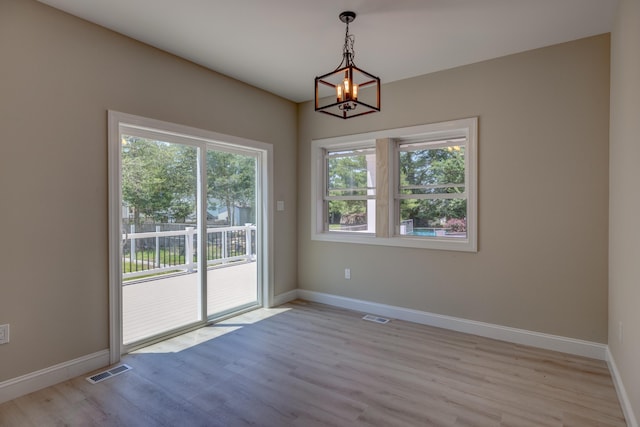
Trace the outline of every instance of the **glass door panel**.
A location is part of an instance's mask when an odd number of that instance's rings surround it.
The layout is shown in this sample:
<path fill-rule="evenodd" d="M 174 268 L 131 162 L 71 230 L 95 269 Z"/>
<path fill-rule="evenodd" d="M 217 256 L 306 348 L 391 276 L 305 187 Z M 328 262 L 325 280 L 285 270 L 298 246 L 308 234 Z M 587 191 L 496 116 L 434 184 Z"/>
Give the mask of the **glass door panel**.
<path fill-rule="evenodd" d="M 198 229 L 198 163 L 199 149 L 193 146 L 131 135 L 121 134 L 121 189 L 123 238 L 121 254 L 122 272 L 122 320 L 123 342 L 125 346 L 146 341 L 192 324 L 202 322 L 201 278 L 197 267 Z"/>
<path fill-rule="evenodd" d="M 213 318 L 259 304 L 258 267 L 258 221 L 256 207 L 259 206 L 257 187 L 258 156 L 253 153 L 225 151 L 217 147 L 210 147 L 206 152 L 207 182 L 207 245 L 207 315 Z"/>

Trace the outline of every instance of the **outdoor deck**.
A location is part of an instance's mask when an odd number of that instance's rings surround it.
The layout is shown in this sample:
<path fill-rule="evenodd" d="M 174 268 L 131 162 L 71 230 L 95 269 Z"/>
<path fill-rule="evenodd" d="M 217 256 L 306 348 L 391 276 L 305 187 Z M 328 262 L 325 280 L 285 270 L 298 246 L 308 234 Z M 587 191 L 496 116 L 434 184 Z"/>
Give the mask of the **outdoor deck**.
<path fill-rule="evenodd" d="M 153 280 L 141 281 L 123 285 L 123 343 L 128 344 L 161 332 L 187 325 L 200 320 L 200 299 L 198 274 L 194 273 Z M 220 267 L 208 270 L 207 275 L 208 290 L 207 295 L 208 314 L 219 313 L 257 300 L 257 262 L 249 262 L 236 265 Z"/>

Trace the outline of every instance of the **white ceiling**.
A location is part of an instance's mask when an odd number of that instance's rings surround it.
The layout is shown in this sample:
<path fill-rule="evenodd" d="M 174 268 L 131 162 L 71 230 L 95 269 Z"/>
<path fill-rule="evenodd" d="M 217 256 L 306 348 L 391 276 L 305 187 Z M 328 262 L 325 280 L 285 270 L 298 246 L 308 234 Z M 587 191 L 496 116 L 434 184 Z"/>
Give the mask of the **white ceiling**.
<path fill-rule="evenodd" d="M 350 33 L 355 35 L 355 64 L 378 77 L 385 83 L 610 31 L 617 0 L 179 0 L 39 0 L 44 3 L 227 75 L 296 102 L 313 99 L 313 78 L 336 68 L 341 59 L 345 25 L 337 19 L 340 12 L 351 9 L 358 17 L 350 26 Z"/>

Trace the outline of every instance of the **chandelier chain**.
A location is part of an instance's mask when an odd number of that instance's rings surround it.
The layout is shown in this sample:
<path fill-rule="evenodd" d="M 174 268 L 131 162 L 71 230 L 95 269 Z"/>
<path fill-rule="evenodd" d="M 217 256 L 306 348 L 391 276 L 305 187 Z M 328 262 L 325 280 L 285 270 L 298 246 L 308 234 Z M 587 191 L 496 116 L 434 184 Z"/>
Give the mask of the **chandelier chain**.
<path fill-rule="evenodd" d="M 355 56 L 354 45 L 355 41 L 355 37 L 353 34 L 349 34 L 349 22 L 346 22 L 345 40 L 343 48 L 343 62 L 347 61 L 346 62 L 345 66 L 352 65 Z"/>

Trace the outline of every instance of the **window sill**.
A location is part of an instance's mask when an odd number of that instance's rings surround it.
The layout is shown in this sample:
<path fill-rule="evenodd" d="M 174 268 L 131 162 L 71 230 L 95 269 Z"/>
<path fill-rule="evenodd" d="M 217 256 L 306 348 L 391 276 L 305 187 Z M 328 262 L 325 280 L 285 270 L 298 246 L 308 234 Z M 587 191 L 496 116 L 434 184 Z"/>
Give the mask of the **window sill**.
<path fill-rule="evenodd" d="M 353 233 L 312 233 L 312 240 L 329 242 L 342 243 L 362 244 L 384 246 L 428 249 L 470 252 L 477 252 L 477 245 L 470 238 L 453 240 L 450 238 L 445 238 L 431 237 L 427 238 L 421 237 L 404 237 L 396 236 L 387 238 L 379 237 L 372 235 L 356 235 Z"/>

